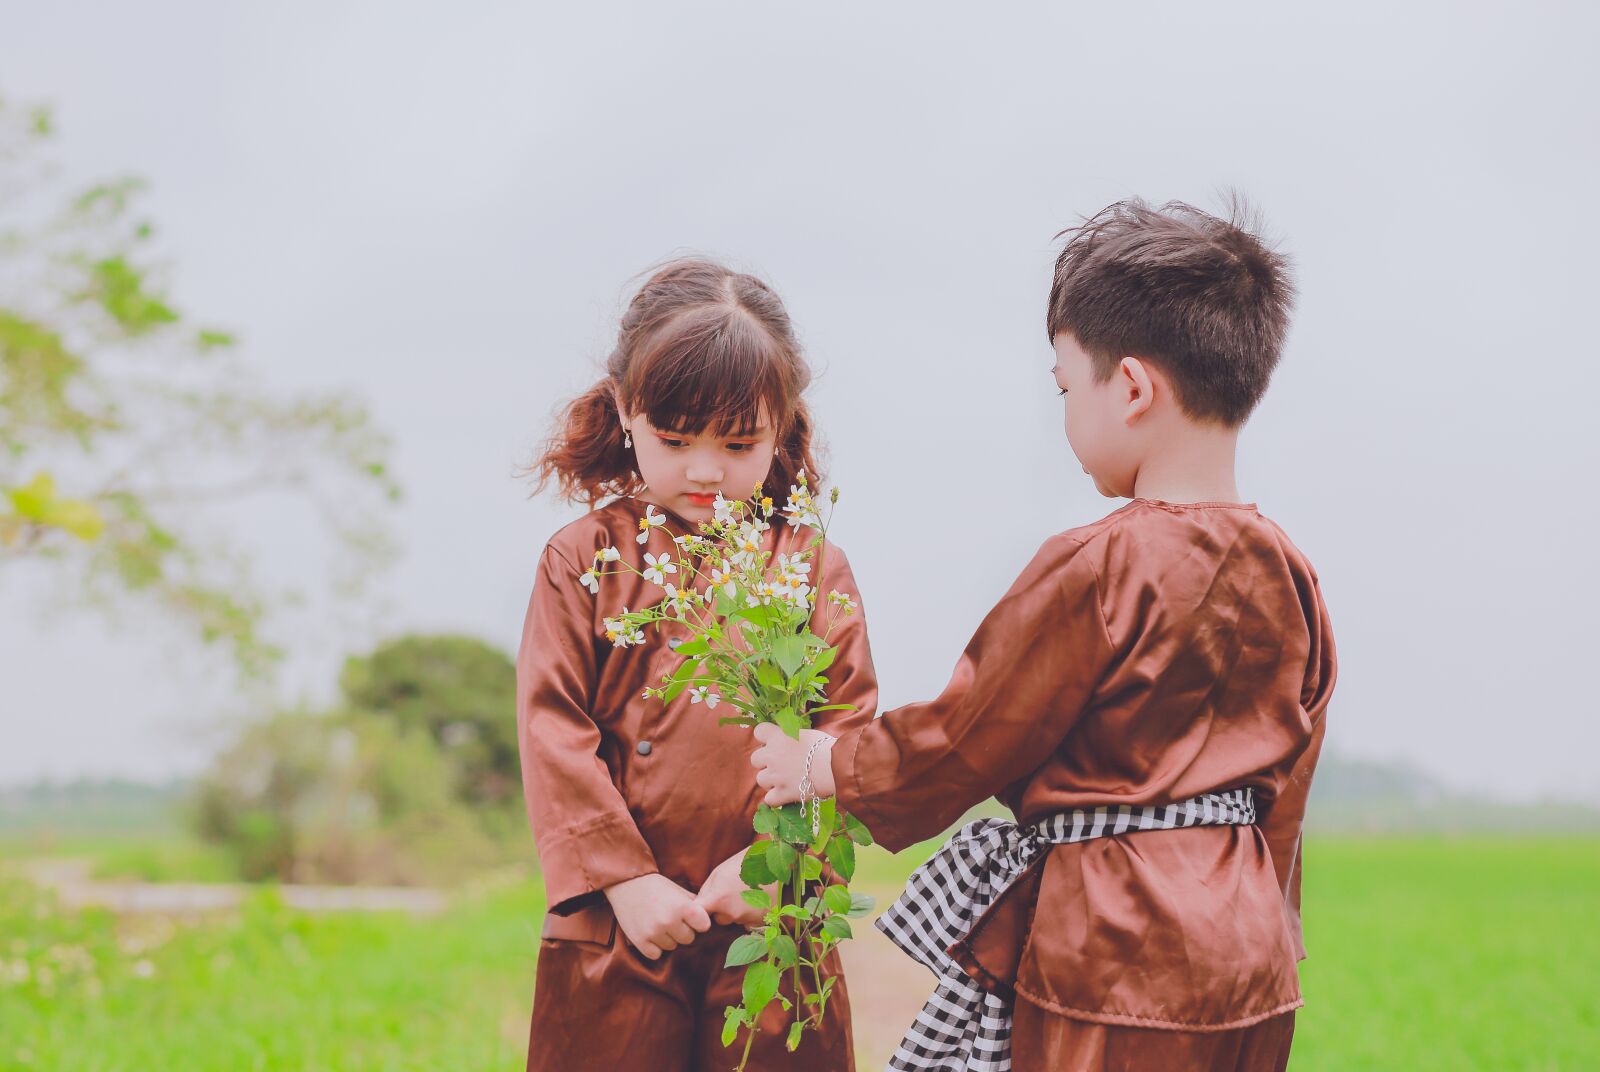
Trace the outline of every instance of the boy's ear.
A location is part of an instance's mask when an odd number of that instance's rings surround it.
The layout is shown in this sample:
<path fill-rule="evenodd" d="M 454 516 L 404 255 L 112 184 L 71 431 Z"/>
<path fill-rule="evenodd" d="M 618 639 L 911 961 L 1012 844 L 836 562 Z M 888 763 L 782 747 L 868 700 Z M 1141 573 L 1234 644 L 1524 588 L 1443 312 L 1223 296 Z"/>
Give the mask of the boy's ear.
<path fill-rule="evenodd" d="M 1130 424 L 1142 417 L 1152 406 L 1156 385 L 1153 370 L 1147 363 L 1136 357 L 1128 356 L 1121 360 L 1115 377 L 1117 388 L 1126 402 L 1125 421 Z"/>

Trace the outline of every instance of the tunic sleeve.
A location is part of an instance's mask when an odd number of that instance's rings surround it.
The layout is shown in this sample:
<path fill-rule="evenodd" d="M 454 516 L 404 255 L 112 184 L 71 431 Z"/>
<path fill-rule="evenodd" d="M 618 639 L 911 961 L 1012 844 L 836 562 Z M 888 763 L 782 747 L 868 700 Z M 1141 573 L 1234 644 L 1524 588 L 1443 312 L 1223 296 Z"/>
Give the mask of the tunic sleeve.
<path fill-rule="evenodd" d="M 830 544 L 826 549 L 825 571 L 811 628 L 839 650 L 828 672 L 827 704 L 852 704 L 855 710 L 826 712 L 818 718 L 817 727 L 837 736 L 844 730 L 870 722 L 877 708 L 878 686 L 869 646 L 862 599 L 848 560 L 837 546 Z M 852 614 L 836 613 L 827 597 L 834 590 L 851 598 L 857 605 Z M 828 629 L 830 615 L 834 625 Z"/>
<path fill-rule="evenodd" d="M 658 871 L 656 862 L 599 753 L 602 735 L 590 714 L 597 672 L 590 593 L 578 583 L 580 571 L 552 547 L 541 560 L 526 617 L 517 665 L 519 745 L 526 803 L 545 879 L 550 911 L 562 916 L 582 908 L 589 895 L 622 881 Z"/>
<path fill-rule="evenodd" d="M 1325 736 L 1325 715 L 1336 677 L 1336 657 L 1328 614 L 1313 574 L 1308 592 L 1303 597 L 1311 630 L 1311 643 L 1301 701 L 1312 728 L 1308 745 L 1294 763 L 1285 782 L 1269 805 L 1260 827 L 1268 843 L 1278 881 L 1284 896 L 1297 958 L 1306 958 L 1300 914 L 1303 823 L 1313 774 Z"/>
<path fill-rule="evenodd" d="M 975 632 L 942 695 L 931 701 L 907 705 L 842 735 L 831 753 L 838 805 L 865 823 L 878 841 L 895 852 L 937 834 L 972 806 L 1040 767 L 1072 729 L 1111 661 L 1113 646 L 1106 626 L 1099 575 L 1079 539 L 1066 534 L 1049 540 Z"/>

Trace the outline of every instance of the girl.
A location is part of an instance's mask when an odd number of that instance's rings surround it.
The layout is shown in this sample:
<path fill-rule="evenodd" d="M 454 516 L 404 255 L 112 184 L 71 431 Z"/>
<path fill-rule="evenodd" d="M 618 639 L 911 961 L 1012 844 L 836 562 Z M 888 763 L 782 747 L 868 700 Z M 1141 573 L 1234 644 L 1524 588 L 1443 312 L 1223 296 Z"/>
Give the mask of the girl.
<path fill-rule="evenodd" d="M 632 573 L 612 575 L 596 586 L 589 569 L 610 547 L 643 563 L 677 550 L 672 540 L 711 518 L 716 497 L 746 499 L 756 484 L 787 490 L 803 470 L 819 484 L 804 393 L 811 377 L 779 297 L 759 280 L 704 260 L 682 260 L 657 270 L 627 307 L 605 378 L 567 407 L 535 468 L 541 489 L 555 479 L 564 497 L 599 506 L 552 537 L 538 567 L 518 658 L 518 720 L 526 801 L 544 872 L 549 908 L 542 933 L 527 1065 L 529 1070 L 695 1072 L 730 1067 L 734 1059 L 720 1043 L 724 1007 L 740 1002 L 741 973 L 723 968 L 727 946 L 761 915 L 742 900 L 739 867 L 760 795 L 749 761 L 754 744 L 687 693 L 668 705 L 640 694 L 679 663 L 672 625 L 635 646 L 615 649 L 604 633 L 605 618 L 658 601 L 661 591 Z M 848 1000 L 841 981 L 828 1003 L 826 1027 L 789 1054 L 784 1046 L 787 1017 L 778 1002 L 767 1007 L 749 1069 L 853 1069 Z M 827 717 L 834 734 L 872 718 L 877 687 L 860 614 L 835 627 L 830 639 L 839 647 L 828 702 L 855 706 Z M 832 586 L 860 601 L 843 554 L 830 543 L 822 566 Z M 773 526 L 771 551 L 803 549 L 810 530 Z"/>

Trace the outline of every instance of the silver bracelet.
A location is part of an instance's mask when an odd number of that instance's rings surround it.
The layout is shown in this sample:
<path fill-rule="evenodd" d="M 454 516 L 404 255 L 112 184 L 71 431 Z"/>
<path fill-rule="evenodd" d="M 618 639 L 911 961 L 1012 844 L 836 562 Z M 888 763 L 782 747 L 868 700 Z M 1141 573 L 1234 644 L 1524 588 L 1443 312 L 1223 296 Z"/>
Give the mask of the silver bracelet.
<path fill-rule="evenodd" d="M 820 799 L 816 794 L 811 775 L 815 755 L 824 742 L 832 739 L 824 733 L 814 741 L 807 752 L 803 775 L 798 787 L 803 815 L 809 814 L 813 839 L 820 833 Z"/>

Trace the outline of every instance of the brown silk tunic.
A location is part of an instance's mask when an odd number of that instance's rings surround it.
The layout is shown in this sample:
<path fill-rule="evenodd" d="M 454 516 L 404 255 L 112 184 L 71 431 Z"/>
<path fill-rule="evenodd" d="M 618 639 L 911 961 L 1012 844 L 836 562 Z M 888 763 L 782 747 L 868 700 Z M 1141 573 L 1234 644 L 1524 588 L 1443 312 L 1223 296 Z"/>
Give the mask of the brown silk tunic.
<path fill-rule="evenodd" d="M 974 975 L 1050 1013 L 1105 1025 L 1215 1032 L 1256 1023 L 1301 1005 L 1295 961 L 1304 955 L 1299 924 L 1300 829 L 1336 669 L 1332 636 L 1315 573 L 1284 533 L 1249 504 L 1174 504 L 1137 500 L 1098 522 L 1051 538 L 980 626 L 939 698 L 899 708 L 842 735 L 831 756 L 839 805 L 867 823 L 877 840 L 896 851 L 942 832 L 972 805 L 994 794 L 1026 825 L 1063 809 L 1171 803 L 1211 791 L 1254 787 L 1259 824 L 1141 832 L 1055 847 L 994 905 L 956 955 Z"/>
<path fill-rule="evenodd" d="M 762 795 L 748 759 L 756 744 L 747 730 L 718 725 L 718 717 L 740 714 L 727 703 L 713 711 L 684 694 L 668 705 L 640 695 L 683 662 L 668 644 L 690 632 L 676 623 L 646 630 L 644 644 L 618 649 L 605 637 L 603 619 L 659 602 L 663 590 L 635 575 L 603 576 L 596 596 L 578 582 L 599 549 L 614 545 L 626 560 L 642 568 L 644 553 L 680 555 L 671 538 L 697 529 L 668 511 L 666 527 L 652 530 L 647 545 L 635 542 L 646 505 L 629 497 L 597 510 L 557 532 L 543 552 L 526 617 L 518 661 L 518 722 L 525 798 L 542 865 L 550 909 L 544 937 L 605 942 L 615 920 L 599 891 L 623 880 L 658 872 L 695 893 L 714 867 L 747 846 L 756 837 L 749 824 Z M 840 651 L 829 673 L 828 702 L 856 704 L 856 711 L 827 712 L 818 725 L 834 733 L 871 720 L 878 694 L 861 609 L 837 623 L 829 639 Z M 828 545 L 824 562 L 813 561 L 811 578 L 823 590 L 813 628 L 824 636 L 827 591 L 837 589 L 861 601 L 847 561 L 837 547 Z M 792 528 L 776 517 L 767 546 L 786 553 L 804 549 L 816 531 Z"/>

